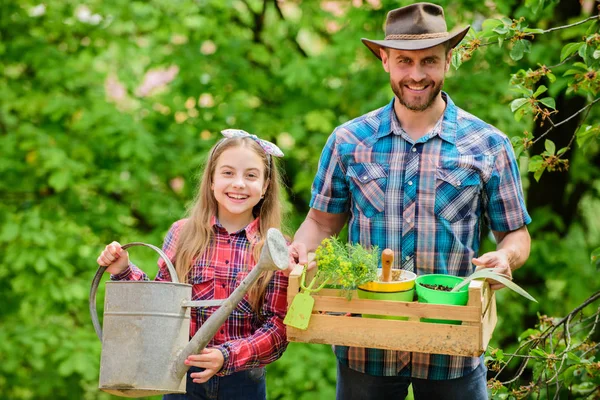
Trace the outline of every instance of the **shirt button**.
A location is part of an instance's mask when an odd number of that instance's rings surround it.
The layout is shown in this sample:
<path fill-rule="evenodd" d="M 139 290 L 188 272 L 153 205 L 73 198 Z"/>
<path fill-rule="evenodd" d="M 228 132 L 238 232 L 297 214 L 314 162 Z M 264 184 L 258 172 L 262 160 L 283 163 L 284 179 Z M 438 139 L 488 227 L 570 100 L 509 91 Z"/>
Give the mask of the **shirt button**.
<path fill-rule="evenodd" d="M 222 288 L 225 288 L 227 286 L 224 284 L 225 283 L 221 284 Z"/>
<path fill-rule="evenodd" d="M 223 329 L 219 332 L 222 334 L 224 334 L 224 330 Z"/>
<path fill-rule="evenodd" d="M 460 180 L 459 182 L 458 180 L 457 185 L 460 186 L 461 184 Z"/>
<path fill-rule="evenodd" d="M 229 245 L 231 243 L 231 239 L 228 239 L 227 242 Z"/>
<path fill-rule="evenodd" d="M 409 223 L 411 223 L 411 218 L 406 218 L 406 222 Z"/>
<path fill-rule="evenodd" d="M 407 260 L 410 260 L 410 256 L 407 256 L 406 255 L 405 260 L 409 261 Z"/>
<path fill-rule="evenodd" d="M 227 261 L 226 259 L 225 264 L 228 265 L 229 263 L 228 259 Z"/>
<path fill-rule="evenodd" d="M 363 176 L 361 178 L 362 181 L 367 181 L 368 177 L 367 175 Z"/>
<path fill-rule="evenodd" d="M 412 152 L 416 152 L 417 150 L 414 146 L 411 150 Z"/>
<path fill-rule="evenodd" d="M 412 186 L 413 182 L 412 181 L 408 181 L 408 185 L 411 186 Z"/>

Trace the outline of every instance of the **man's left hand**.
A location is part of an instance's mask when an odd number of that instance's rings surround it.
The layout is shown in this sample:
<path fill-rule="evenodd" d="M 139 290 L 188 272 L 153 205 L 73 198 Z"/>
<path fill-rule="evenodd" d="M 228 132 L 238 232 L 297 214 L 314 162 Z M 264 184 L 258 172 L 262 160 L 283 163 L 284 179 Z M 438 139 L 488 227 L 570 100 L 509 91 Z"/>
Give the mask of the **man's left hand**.
<path fill-rule="evenodd" d="M 482 268 L 493 268 L 498 270 L 498 272 L 504 275 L 508 278 L 512 280 L 512 272 L 509 261 L 508 257 L 504 251 L 493 251 L 484 254 L 477 258 L 472 258 L 472 263 L 476 265 L 478 270 Z M 506 286 L 496 281 L 492 280 L 490 282 L 490 286 L 492 290 L 498 290 Z"/>

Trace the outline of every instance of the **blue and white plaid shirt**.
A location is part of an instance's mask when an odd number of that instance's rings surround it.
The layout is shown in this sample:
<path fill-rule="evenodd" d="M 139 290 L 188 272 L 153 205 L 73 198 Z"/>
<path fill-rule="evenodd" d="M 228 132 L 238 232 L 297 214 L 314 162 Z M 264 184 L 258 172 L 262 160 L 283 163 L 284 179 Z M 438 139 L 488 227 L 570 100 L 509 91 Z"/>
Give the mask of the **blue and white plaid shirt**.
<path fill-rule="evenodd" d="M 482 221 L 495 231 L 506 232 L 518 229 L 532 221 L 525 207 L 518 167 L 509 139 L 500 131 L 456 106 L 446 93 L 441 93 L 447 105 L 443 117 L 431 131 L 416 141 L 412 140 L 400 126 L 393 109 L 394 99 L 388 105 L 348 122 L 337 128 L 329 138 L 320 158 L 319 166 L 312 188 L 311 208 L 330 213 L 349 212 L 349 241 L 391 249 L 395 252 L 395 266 L 413 271 L 418 274 L 439 273 L 466 276 L 475 269 L 470 260 L 478 255 Z M 458 378 L 474 370 L 480 364 L 480 358 L 414 353 L 336 346 L 335 352 L 340 362 L 353 369 L 373 375 L 388 376 L 399 375 L 438 380 Z"/>

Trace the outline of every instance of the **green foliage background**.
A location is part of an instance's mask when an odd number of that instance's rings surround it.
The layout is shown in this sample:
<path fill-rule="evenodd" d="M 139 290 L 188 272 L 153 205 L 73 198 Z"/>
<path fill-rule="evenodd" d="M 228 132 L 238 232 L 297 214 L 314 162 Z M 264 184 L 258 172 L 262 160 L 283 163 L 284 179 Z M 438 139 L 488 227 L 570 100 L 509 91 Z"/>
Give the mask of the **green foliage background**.
<path fill-rule="evenodd" d="M 222 128 L 239 127 L 277 143 L 286 154 L 282 164 L 286 181 L 287 234 L 293 234 L 307 212 L 311 185 L 321 148 L 335 126 L 387 103 L 392 96 L 387 76 L 359 38 L 381 38 L 386 11 L 410 1 L 276 1 L 240 0 L 58 1 L 5 0 L 0 5 L 0 358 L 0 397 L 10 399 L 99 399 L 111 397 L 97 390 L 100 344 L 94 333 L 87 310 L 88 293 L 98 253 L 108 241 L 142 241 L 159 245 L 170 224 L 182 216 L 195 191 L 199 169 Z M 500 319 L 493 343 L 511 348 L 520 332 L 535 322 L 536 314 L 563 315 L 598 288 L 597 270 L 589 263 L 589 253 L 600 244 L 598 150 L 597 140 L 573 155 L 565 191 L 575 191 L 581 181 L 588 184 L 575 207 L 576 217 L 569 219 L 542 204 L 530 209 L 534 220 L 530 227 L 533 240 L 532 257 L 514 278 L 541 303 L 528 303 L 509 292 L 498 293 Z M 588 27 L 583 25 L 547 39 L 542 36 L 519 61 L 510 57 L 505 47 L 489 46 L 448 74 L 445 89 L 459 106 L 518 138 L 534 124 L 530 117 L 516 121 L 509 105 L 516 95 L 508 90 L 511 74 L 540 64 L 557 65 L 563 44 L 579 40 Z M 282 359 L 268 367 L 268 390 L 270 399 L 333 399 L 335 390 L 335 359 L 328 346 L 291 344 Z M 523 16 L 544 29 L 553 26 L 552 12 L 560 1 L 515 1 L 443 0 L 449 27 L 481 24 L 482 19 L 508 15 L 512 18 Z M 154 253 L 134 249 L 133 258 L 151 274 L 156 271 Z M 554 97 L 569 84 L 561 77 L 549 91 Z M 524 157 L 523 168 L 525 189 L 534 185 Z M 598 126 L 599 113 L 592 108 L 587 123 Z M 540 2 L 547 8 L 534 15 L 531 4 Z M 561 173 L 545 173 L 542 182 Z"/>

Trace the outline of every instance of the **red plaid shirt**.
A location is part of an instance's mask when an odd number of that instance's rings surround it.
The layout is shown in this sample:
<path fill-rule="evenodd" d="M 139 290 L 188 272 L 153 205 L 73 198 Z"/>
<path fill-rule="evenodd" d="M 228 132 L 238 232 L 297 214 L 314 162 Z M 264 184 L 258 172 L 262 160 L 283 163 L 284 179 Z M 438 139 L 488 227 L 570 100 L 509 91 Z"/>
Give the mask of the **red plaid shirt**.
<path fill-rule="evenodd" d="M 279 270 L 274 275 L 266 290 L 264 303 L 258 315 L 253 311 L 246 295 L 206 347 L 217 347 L 224 355 L 224 365 L 218 375 L 223 376 L 242 370 L 266 365 L 279 358 L 287 346 L 285 327 L 283 321 L 286 311 L 286 292 L 288 280 Z M 252 254 L 252 245 L 259 240 L 259 218 L 256 219 L 245 228 L 230 234 L 213 218 L 213 227 L 215 234 L 215 241 L 211 251 L 193 260 L 193 264 L 188 283 L 192 284 L 192 300 L 227 299 L 256 263 Z M 170 260 L 174 260 L 176 246 L 180 231 L 186 220 L 175 221 L 164 239 L 163 250 Z M 190 337 L 194 335 L 198 329 L 218 307 L 206 307 L 191 309 Z M 148 276 L 135 265 L 131 264 L 122 274 L 110 276 L 114 280 L 148 280 Z M 156 278 L 157 281 L 170 281 L 170 276 L 164 260 L 160 259 L 158 263 L 160 268 Z"/>

